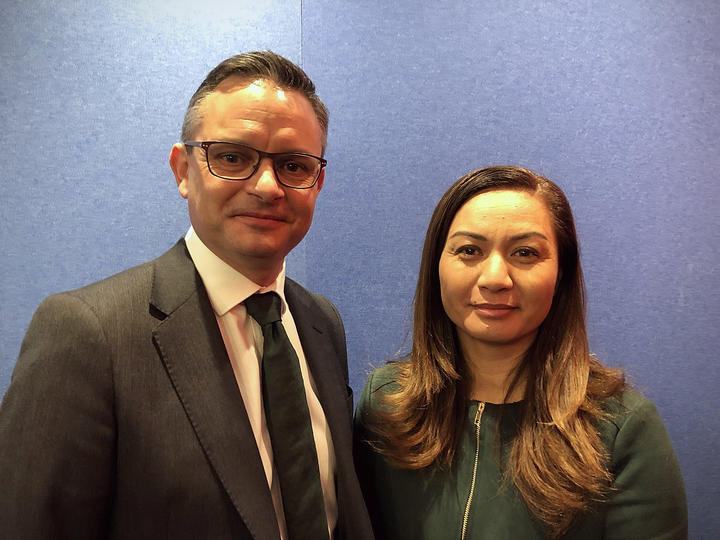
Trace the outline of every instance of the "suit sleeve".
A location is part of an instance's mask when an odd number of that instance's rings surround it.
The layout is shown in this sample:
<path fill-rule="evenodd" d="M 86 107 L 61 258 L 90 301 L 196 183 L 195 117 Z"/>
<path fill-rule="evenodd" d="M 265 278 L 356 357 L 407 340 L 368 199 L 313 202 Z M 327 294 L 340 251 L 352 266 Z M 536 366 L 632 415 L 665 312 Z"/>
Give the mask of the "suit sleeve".
<path fill-rule="evenodd" d="M 374 389 L 374 379 L 375 371 L 369 376 L 358 402 L 354 417 L 353 450 L 357 473 L 376 539 L 384 540 L 387 536 L 381 525 L 381 510 L 376 491 L 378 474 L 377 465 L 382 458 L 375 453 L 367 441 L 374 439 L 365 424 L 365 415 L 373 410 L 372 396 Z"/>
<path fill-rule="evenodd" d="M 105 336 L 97 317 L 87 304 L 70 294 L 50 296 L 40 306 L 34 316 L 22 345 L 9 388 L 0 407 L 0 482 L 3 492 L 0 502 L 0 538 L 97 538 L 104 535 L 113 489 L 113 466 L 115 459 L 115 426 L 113 410 L 112 368 Z"/>
<path fill-rule="evenodd" d="M 654 405 L 644 397 L 638 406 L 633 408 L 620 424 L 611 453 L 611 469 L 615 476 L 614 493 L 609 500 L 605 531 L 607 539 L 618 539 L 636 538 L 662 540 L 687 539 L 687 509 L 685 492 L 679 465 L 664 425 Z"/>

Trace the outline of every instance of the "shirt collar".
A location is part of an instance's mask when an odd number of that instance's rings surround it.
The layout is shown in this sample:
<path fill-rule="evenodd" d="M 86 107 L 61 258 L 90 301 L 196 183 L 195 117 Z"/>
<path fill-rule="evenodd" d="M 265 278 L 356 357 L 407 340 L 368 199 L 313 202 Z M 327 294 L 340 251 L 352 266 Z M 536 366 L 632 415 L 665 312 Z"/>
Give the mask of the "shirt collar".
<path fill-rule="evenodd" d="M 221 259 L 206 246 L 190 226 L 185 238 L 187 247 L 194 264 L 205 286 L 212 306 L 217 316 L 222 317 L 235 306 L 242 302 L 255 293 L 274 291 L 281 297 L 283 313 L 287 308 L 286 301 L 284 295 L 285 269 L 285 260 L 280 272 L 273 283 L 264 287 L 257 284 L 233 268 Z"/>

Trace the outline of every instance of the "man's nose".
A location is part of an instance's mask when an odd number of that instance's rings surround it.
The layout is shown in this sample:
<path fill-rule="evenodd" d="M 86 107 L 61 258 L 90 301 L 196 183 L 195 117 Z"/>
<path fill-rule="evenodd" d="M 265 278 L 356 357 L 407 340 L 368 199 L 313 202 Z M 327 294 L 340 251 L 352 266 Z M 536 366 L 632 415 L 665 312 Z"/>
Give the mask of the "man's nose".
<path fill-rule="evenodd" d="M 268 156 L 261 159 L 256 172 L 250 180 L 254 182 L 253 191 L 260 196 L 264 197 L 275 198 L 279 197 L 284 194 L 283 187 L 277 177 L 272 160 Z"/>
<path fill-rule="evenodd" d="M 478 278 L 478 287 L 492 291 L 498 291 L 513 287 L 513 282 L 509 270 L 509 265 L 502 254 L 493 252 L 488 256 L 486 260 L 481 263 L 480 272 Z"/>

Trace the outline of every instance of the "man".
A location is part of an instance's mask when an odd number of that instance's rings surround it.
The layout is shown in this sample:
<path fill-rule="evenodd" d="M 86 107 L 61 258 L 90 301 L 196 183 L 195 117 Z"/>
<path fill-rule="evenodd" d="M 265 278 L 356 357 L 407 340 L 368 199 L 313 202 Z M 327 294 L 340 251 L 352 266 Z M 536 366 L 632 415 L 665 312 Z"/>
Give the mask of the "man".
<path fill-rule="evenodd" d="M 285 277 L 284 258 L 308 231 L 324 177 L 327 112 L 305 72 L 287 60 L 267 51 L 228 58 L 211 72 L 190 101 L 183 126 L 182 142 L 173 146 L 169 159 L 181 196 L 187 199 L 191 226 L 186 236 L 160 258 L 79 290 L 50 296 L 37 310 L 24 341 L 10 387 L 0 410 L 0 538 L 372 538 L 371 529 L 352 464 L 351 435 L 352 393 L 348 386 L 344 330 L 336 309 L 325 299 L 309 292 Z M 267 359 L 279 349 L 296 376 L 289 384 L 272 382 L 277 364 Z M 304 451 L 281 462 L 289 436 L 296 445 L 295 424 L 306 423 Z M 254 299 L 272 299 L 283 315 L 267 322 L 253 305 Z M 301 403 L 283 410 L 296 383 Z M 309 464 L 299 473 L 284 472 L 297 461 Z M 284 421 L 286 434 L 276 428 Z"/>

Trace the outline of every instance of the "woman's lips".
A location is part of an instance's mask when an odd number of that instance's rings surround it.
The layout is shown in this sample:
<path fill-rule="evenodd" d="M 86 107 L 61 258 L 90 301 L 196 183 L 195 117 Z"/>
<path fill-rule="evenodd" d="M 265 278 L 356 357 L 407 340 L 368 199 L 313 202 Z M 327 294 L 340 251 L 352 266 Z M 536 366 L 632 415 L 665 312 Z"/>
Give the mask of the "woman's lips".
<path fill-rule="evenodd" d="M 483 303 L 481 304 L 472 304 L 474 311 L 479 315 L 483 317 L 497 319 L 505 317 L 514 311 L 518 307 L 505 304 L 499 304 Z"/>

